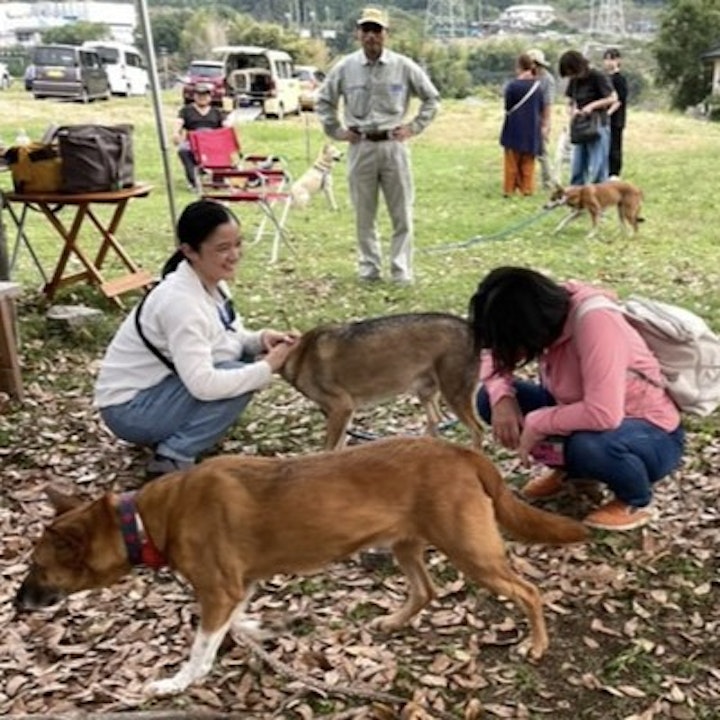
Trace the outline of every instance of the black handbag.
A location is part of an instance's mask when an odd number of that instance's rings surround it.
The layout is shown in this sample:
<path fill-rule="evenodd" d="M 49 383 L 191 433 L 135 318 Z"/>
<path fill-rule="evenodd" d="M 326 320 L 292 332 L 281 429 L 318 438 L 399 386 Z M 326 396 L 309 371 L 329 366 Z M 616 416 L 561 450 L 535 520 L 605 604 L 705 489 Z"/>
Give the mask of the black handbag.
<path fill-rule="evenodd" d="M 592 142 L 596 140 L 600 137 L 600 114 L 594 111 L 587 114 L 584 113 L 576 115 L 572 118 L 570 126 L 570 139 L 572 144 L 583 144 Z"/>
<path fill-rule="evenodd" d="M 77 125 L 61 127 L 57 134 L 62 162 L 62 174 L 61 191 L 67 193 L 81 193 L 111 191 L 134 186 L 134 162 L 132 138 L 133 126 L 125 124 L 112 126 L 94 125 Z"/>

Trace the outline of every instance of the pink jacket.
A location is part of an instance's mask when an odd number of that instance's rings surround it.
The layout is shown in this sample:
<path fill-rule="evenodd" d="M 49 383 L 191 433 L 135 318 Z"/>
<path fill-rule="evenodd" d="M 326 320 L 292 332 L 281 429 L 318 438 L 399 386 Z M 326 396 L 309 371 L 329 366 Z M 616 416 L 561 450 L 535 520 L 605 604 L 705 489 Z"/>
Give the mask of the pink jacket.
<path fill-rule="evenodd" d="M 612 309 L 601 307 L 590 309 L 575 322 L 575 312 L 584 299 L 596 295 L 604 295 L 615 301 L 614 293 L 573 281 L 563 284 L 571 292 L 571 305 L 567 320 L 560 337 L 542 355 L 539 361 L 541 382 L 557 401 L 557 406 L 544 408 L 529 413 L 524 420 L 528 428 L 542 435 L 566 435 L 579 430 L 599 431 L 616 428 L 626 416 L 644 419 L 670 432 L 676 429 L 681 421 L 678 409 L 664 390 L 628 371 L 630 367 L 657 381 L 663 382 L 658 362 L 641 337 L 624 319 L 620 313 Z M 489 394 L 491 406 L 506 396 L 513 396 L 512 376 L 493 374 L 492 358 L 488 351 L 483 351 L 480 376 Z"/>

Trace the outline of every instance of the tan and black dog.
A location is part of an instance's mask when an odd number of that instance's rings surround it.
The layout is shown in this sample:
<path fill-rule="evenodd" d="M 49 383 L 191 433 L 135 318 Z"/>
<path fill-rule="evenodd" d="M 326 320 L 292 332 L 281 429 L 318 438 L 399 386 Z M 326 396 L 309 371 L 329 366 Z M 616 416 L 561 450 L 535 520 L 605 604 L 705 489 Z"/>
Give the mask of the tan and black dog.
<path fill-rule="evenodd" d="M 435 589 L 424 562 L 424 551 L 429 544 L 443 552 L 454 566 L 472 580 L 498 594 L 514 600 L 524 609 L 530 625 L 529 652 L 538 660 L 549 646 L 539 590 L 511 570 L 498 525 L 525 542 L 560 544 L 584 541 L 588 532 L 579 522 L 534 508 L 520 500 L 507 487 L 492 462 L 477 451 L 432 438 L 393 438 L 334 452 L 287 458 L 224 456 L 212 458 L 187 471 L 170 474 L 145 485 L 136 493 L 119 496 L 110 493 L 90 503 L 55 493 L 51 495 L 58 514 L 34 548 L 29 572 L 14 600 L 18 610 L 33 610 L 54 604 L 72 592 L 110 585 L 132 570 L 130 558 L 159 558 L 189 581 L 200 608 L 200 624 L 188 660 L 173 677 L 151 683 L 147 692 L 159 695 L 178 693 L 210 672 L 218 649 L 228 630 L 243 626 L 243 613 L 254 582 L 281 573 L 301 573 L 317 569 L 371 546 L 389 546 L 407 579 L 410 595 L 397 611 L 374 620 L 371 626 L 387 632 L 403 626 L 435 597 Z M 134 546 L 139 527 L 153 553 L 141 553 Z"/>
<path fill-rule="evenodd" d="M 544 207 L 548 209 L 564 205 L 575 211 L 562 220 L 554 231 L 559 232 L 572 220 L 579 216 L 583 211 L 587 211 L 591 216 L 592 224 L 591 234 L 595 234 L 603 210 L 613 206 L 617 207 L 621 229 L 626 232 L 626 223 L 632 227 L 634 234 L 638 229 L 638 223 L 644 221 L 639 215 L 643 196 L 642 191 L 634 185 L 628 182 L 617 180 L 611 180 L 603 183 L 564 187 L 557 185 L 548 202 Z"/>
<path fill-rule="evenodd" d="M 292 206 L 298 208 L 303 208 L 307 206 L 314 195 L 322 191 L 326 198 L 331 209 L 337 212 L 338 208 L 334 194 L 332 172 L 335 164 L 341 160 L 343 155 L 335 146 L 327 142 L 322 148 L 313 165 L 291 185 L 290 191 L 292 198 Z"/>
<path fill-rule="evenodd" d="M 483 432 L 473 406 L 478 380 L 478 354 L 474 351 L 471 330 L 467 321 L 457 316 L 440 313 L 409 313 L 374 318 L 350 323 L 322 325 L 305 332 L 289 355 L 280 374 L 304 395 L 318 404 L 327 417 L 326 449 L 340 448 L 344 443 L 346 432 L 356 408 L 409 392 L 416 394 L 424 407 L 427 419 L 427 432 L 434 435 L 442 418 L 437 399 L 442 396 L 452 411 L 471 431 L 474 445 L 480 448 Z"/>

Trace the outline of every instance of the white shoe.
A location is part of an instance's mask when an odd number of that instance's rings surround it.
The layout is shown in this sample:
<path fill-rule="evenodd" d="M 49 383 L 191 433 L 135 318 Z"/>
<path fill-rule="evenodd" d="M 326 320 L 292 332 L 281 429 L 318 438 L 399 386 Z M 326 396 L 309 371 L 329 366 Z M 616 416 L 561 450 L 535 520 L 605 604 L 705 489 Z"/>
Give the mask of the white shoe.
<path fill-rule="evenodd" d="M 612 175 L 608 177 L 608 181 L 618 181 L 620 180 L 620 176 L 616 175 Z"/>

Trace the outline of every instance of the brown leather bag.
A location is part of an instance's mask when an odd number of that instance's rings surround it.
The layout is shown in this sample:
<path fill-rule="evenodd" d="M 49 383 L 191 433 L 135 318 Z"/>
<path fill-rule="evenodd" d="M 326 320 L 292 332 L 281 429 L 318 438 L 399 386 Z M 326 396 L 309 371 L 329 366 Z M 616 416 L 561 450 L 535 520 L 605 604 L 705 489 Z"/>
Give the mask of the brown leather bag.
<path fill-rule="evenodd" d="M 77 125 L 61 127 L 57 134 L 62 162 L 62 178 L 61 191 L 68 193 L 84 193 L 117 190 L 134 185 L 134 162 L 132 136 L 133 126 L 126 124 L 113 126 L 93 125 Z"/>

